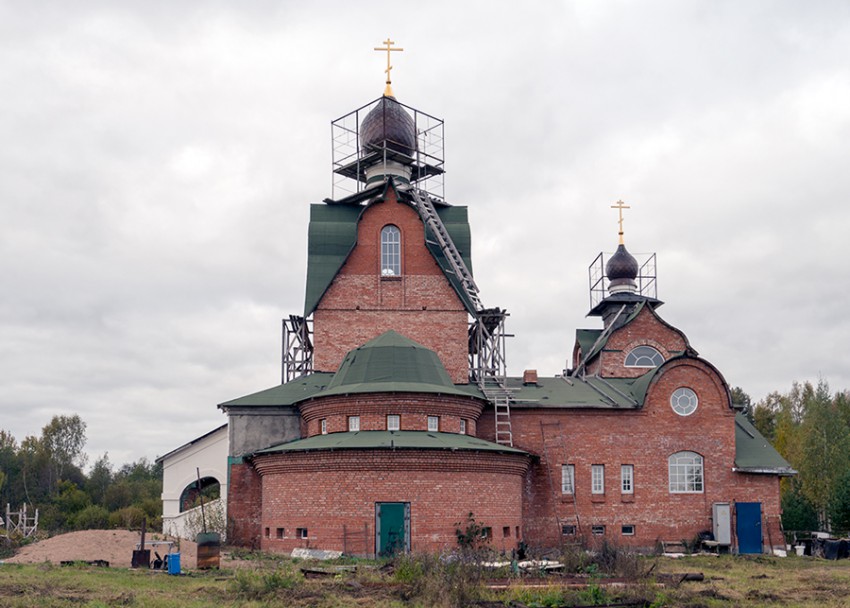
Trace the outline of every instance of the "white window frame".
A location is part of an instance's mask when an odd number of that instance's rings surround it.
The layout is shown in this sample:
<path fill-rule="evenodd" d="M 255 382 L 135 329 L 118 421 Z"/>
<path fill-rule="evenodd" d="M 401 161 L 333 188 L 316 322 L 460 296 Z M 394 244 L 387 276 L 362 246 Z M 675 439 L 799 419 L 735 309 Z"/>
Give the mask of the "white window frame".
<path fill-rule="evenodd" d="M 381 229 L 381 277 L 388 277 L 401 276 L 401 235 L 400 230 L 396 225 L 388 224 Z"/>
<path fill-rule="evenodd" d="M 323 434 L 327 434 L 327 419 L 321 419 L 320 422 L 320 434 L 325 435 Z"/>
<path fill-rule="evenodd" d="M 348 432 L 360 432 L 360 416 L 348 416 Z"/>
<path fill-rule="evenodd" d="M 625 464 L 621 466 L 621 494 L 634 494 L 634 465 Z"/>
<path fill-rule="evenodd" d="M 575 492 L 575 466 L 572 464 L 565 464 L 561 466 L 561 486 L 562 494 L 569 495 L 573 495 Z"/>
<path fill-rule="evenodd" d="M 670 493 L 681 494 L 704 494 L 704 460 L 702 456 L 694 452 L 682 451 L 669 455 L 668 460 L 668 487 Z"/>
<path fill-rule="evenodd" d="M 427 416 L 427 430 L 430 432 L 439 432 L 439 416 Z"/>
<path fill-rule="evenodd" d="M 605 534 L 605 525 L 595 525 L 591 526 L 591 534 L 595 536 L 599 535 L 600 536 Z"/>
<path fill-rule="evenodd" d="M 634 536 L 636 531 L 636 526 L 633 524 L 623 524 L 621 527 L 621 534 L 625 536 Z M 628 528 L 631 531 L 627 531 Z"/>
<path fill-rule="evenodd" d="M 697 393 L 688 387 L 682 386 L 673 391 L 670 397 L 670 405 L 674 412 L 683 417 L 689 416 L 697 411 L 699 402 Z"/>
<path fill-rule="evenodd" d="M 400 415 L 387 415 L 386 423 L 386 427 L 388 431 L 400 431 Z"/>
<path fill-rule="evenodd" d="M 648 345 L 639 345 L 629 351 L 625 358 L 624 363 L 624 367 L 645 368 L 654 368 L 660 366 L 664 361 L 664 356 L 655 347 Z M 640 350 L 644 351 L 639 354 L 635 353 Z"/>
<path fill-rule="evenodd" d="M 467 432 L 467 424 L 465 419 L 461 419 L 460 422 L 460 434 L 466 434 Z"/>
<path fill-rule="evenodd" d="M 605 492 L 604 469 L 604 465 L 599 464 L 591 465 L 591 493 L 595 495 L 603 495 Z"/>

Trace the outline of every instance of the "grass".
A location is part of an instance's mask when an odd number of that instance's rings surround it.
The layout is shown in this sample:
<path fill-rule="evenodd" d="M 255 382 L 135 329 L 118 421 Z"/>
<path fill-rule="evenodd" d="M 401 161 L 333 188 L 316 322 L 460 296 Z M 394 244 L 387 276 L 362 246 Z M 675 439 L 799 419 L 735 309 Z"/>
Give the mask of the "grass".
<path fill-rule="evenodd" d="M 493 575 L 472 565 L 443 561 L 433 556 L 406 556 L 393 563 L 345 559 L 339 563 L 358 567 L 323 579 L 304 579 L 299 567 L 309 563 L 269 554 L 251 554 L 242 562 L 245 567 L 235 571 L 192 572 L 178 578 L 159 572 L 81 566 L 26 565 L 0 564 L 0 606 L 12 608 L 43 606 L 50 608 L 99 608 L 122 606 L 137 608 L 230 607 L 263 608 L 278 606 L 332 608 L 367 607 L 398 608 L 405 606 L 510 606 L 545 607 L 602 605 L 609 603 L 644 600 L 646 606 L 663 607 L 716 608 L 738 606 L 767 607 L 788 606 L 827 608 L 850 608 L 850 559 L 836 562 L 798 557 L 690 556 L 678 559 L 642 557 L 634 568 L 637 576 L 603 572 L 585 565 L 582 570 L 582 586 L 556 576 L 507 579 L 510 585 L 506 590 L 489 589 L 484 585 Z M 670 575 L 703 572 L 705 581 L 670 584 Z M 336 562 L 323 562 L 320 566 L 329 570 Z"/>

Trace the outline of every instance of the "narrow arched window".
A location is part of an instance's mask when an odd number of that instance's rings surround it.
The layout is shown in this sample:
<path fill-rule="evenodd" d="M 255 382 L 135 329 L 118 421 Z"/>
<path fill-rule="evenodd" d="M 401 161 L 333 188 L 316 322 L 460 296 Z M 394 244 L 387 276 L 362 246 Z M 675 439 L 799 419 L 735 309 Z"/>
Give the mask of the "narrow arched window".
<path fill-rule="evenodd" d="M 650 346 L 642 345 L 631 350 L 626 356 L 625 363 L 625 367 L 637 367 L 650 368 L 657 367 L 664 362 L 664 358 L 659 351 Z"/>
<path fill-rule="evenodd" d="M 401 276 L 401 238 L 400 231 L 395 225 L 386 225 L 381 232 L 381 276 Z"/>
<path fill-rule="evenodd" d="M 672 493 L 703 493 L 703 458 L 698 454 L 693 452 L 683 451 L 671 455 L 668 459 L 669 481 L 669 491 Z"/>

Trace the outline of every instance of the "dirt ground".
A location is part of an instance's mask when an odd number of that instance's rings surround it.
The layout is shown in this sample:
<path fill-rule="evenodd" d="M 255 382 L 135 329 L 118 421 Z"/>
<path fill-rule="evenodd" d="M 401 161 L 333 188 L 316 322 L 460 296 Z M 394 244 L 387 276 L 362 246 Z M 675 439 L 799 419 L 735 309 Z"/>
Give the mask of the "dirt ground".
<path fill-rule="evenodd" d="M 100 560 L 108 561 L 111 567 L 130 567 L 131 563 L 132 553 L 140 539 L 140 533 L 126 530 L 84 530 L 65 534 L 49 538 L 23 547 L 14 557 L 2 560 L 7 563 L 37 563 L 48 562 L 57 563 L 68 560 L 81 560 L 85 561 Z M 197 544 L 184 539 L 179 539 L 179 551 L 181 555 L 181 568 L 195 569 L 197 562 Z M 162 556 L 167 552 L 166 546 L 151 546 L 146 543 L 165 539 L 162 535 L 147 534 L 145 547 L 151 550 L 151 560 L 155 559 L 154 550 Z M 167 539 L 175 541 L 174 550 L 178 550 L 176 539 Z"/>

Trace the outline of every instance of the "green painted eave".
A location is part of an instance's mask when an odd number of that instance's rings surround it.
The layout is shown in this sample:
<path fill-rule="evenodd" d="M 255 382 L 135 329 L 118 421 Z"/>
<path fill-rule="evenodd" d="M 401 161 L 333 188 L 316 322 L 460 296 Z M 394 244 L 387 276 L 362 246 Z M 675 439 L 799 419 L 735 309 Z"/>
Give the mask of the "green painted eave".
<path fill-rule="evenodd" d="M 255 452 L 256 455 L 326 450 L 436 450 L 494 452 L 510 454 L 525 455 L 524 451 L 467 435 L 438 432 L 414 431 L 360 431 L 319 435 L 274 446 Z"/>
<path fill-rule="evenodd" d="M 770 474 L 788 476 L 798 474 L 785 459 L 780 455 L 760 432 L 754 427 L 743 413 L 738 413 L 735 418 L 735 437 L 736 443 L 735 466 L 736 471 L 745 473 Z"/>
<path fill-rule="evenodd" d="M 333 373 L 319 372 L 303 376 L 286 383 L 222 403 L 218 407 L 224 409 L 231 407 L 261 407 L 290 406 L 316 395 L 322 391 L 329 384 L 333 377 Z"/>

